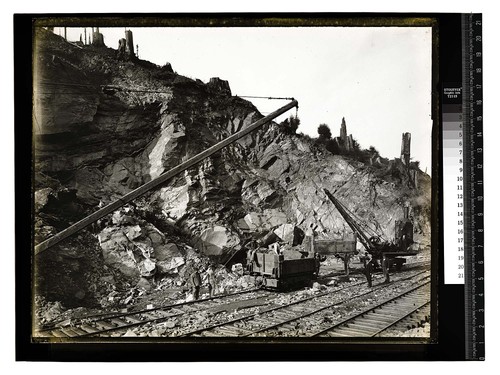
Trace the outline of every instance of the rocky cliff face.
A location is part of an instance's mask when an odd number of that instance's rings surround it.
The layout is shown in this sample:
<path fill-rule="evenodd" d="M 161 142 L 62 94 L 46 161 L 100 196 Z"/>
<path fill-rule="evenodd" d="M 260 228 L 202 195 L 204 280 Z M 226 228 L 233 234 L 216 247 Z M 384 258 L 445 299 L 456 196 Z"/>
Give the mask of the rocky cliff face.
<path fill-rule="evenodd" d="M 323 188 L 330 190 L 354 213 L 390 238 L 394 238 L 394 221 L 403 217 L 402 203 L 411 202 L 417 239 L 428 242 L 430 235 L 430 178 L 418 172 L 418 189 L 411 188 L 404 176 L 396 178 L 383 166 L 370 166 L 350 158 L 331 154 L 307 137 L 287 134 L 276 124 L 272 123 L 242 139 L 92 226 L 82 233 L 43 253 L 38 268 L 40 292 L 51 298 L 77 304 L 98 300 L 97 295 L 127 286 L 179 275 L 189 260 L 209 256 L 218 261 L 225 261 L 251 238 L 273 238 L 299 246 L 305 230 L 313 225 L 318 235 L 328 238 L 350 235 L 348 226 L 324 194 Z M 116 51 L 103 47 L 86 46 L 81 49 L 42 29 L 37 34 L 35 72 L 35 241 L 39 242 L 101 206 L 118 198 L 262 117 L 251 103 L 232 95 L 227 82 L 213 78 L 208 84 L 174 74 L 169 64 L 162 68 L 144 61 L 116 59 Z"/>

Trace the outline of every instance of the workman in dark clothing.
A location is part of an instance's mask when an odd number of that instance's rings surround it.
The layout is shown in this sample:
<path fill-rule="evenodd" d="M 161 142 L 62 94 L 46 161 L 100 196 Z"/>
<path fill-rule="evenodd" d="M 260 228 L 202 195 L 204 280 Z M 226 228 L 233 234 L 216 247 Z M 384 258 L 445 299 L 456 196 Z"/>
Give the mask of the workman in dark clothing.
<path fill-rule="evenodd" d="M 191 274 L 189 279 L 192 293 L 195 300 L 198 300 L 201 284 L 201 277 L 199 272 L 197 268 L 195 268 Z"/>
<path fill-rule="evenodd" d="M 384 256 L 382 261 L 382 265 L 383 273 L 385 277 L 385 279 L 384 283 L 390 283 L 390 275 L 389 270 L 390 266 L 389 259 Z"/>
<path fill-rule="evenodd" d="M 372 279 L 373 265 L 373 261 L 371 257 L 370 256 L 366 256 L 364 260 L 365 266 L 365 275 L 367 279 L 368 287 L 372 288 Z"/>

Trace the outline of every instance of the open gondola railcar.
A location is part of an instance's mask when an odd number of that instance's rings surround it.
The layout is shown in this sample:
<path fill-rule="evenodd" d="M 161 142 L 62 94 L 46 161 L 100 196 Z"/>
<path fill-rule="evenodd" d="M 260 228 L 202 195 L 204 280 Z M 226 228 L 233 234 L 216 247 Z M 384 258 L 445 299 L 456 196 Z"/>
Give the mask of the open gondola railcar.
<path fill-rule="evenodd" d="M 262 277 L 262 287 L 275 290 L 285 290 L 297 287 L 310 285 L 311 281 L 316 279 L 318 275 L 320 264 L 320 260 L 319 256 L 301 258 L 299 259 L 285 259 L 283 254 L 259 252 L 253 252 L 252 256 L 247 265 L 247 269 L 251 275 Z"/>

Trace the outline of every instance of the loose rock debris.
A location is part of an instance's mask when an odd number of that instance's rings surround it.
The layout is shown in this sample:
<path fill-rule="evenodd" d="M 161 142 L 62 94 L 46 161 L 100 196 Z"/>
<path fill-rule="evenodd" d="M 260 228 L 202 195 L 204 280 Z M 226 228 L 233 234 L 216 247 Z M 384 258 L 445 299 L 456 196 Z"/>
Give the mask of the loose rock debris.
<path fill-rule="evenodd" d="M 149 196 L 121 208 L 84 231 L 47 251 L 37 259 L 35 312 L 37 328 L 94 314 L 136 310 L 194 300 L 186 281 L 195 266 L 203 270 L 217 258 L 215 295 L 222 295 L 253 288 L 260 283 L 245 273 L 241 259 L 233 259 L 227 268 L 222 265 L 230 255 L 236 255 L 249 239 L 259 238 L 265 246 L 279 242 L 283 252 L 291 258 L 300 256 L 295 247 L 300 246 L 306 229 L 314 227 L 319 237 L 327 238 L 343 236 L 344 220 L 325 204 L 322 188 L 335 186 L 357 214 L 379 225 L 393 220 L 399 213 L 398 200 L 409 199 L 415 209 L 415 239 L 427 250 L 407 262 L 429 259 L 428 242 L 430 230 L 430 177 L 416 168 L 419 189 L 409 187 L 407 177 L 399 173 L 395 162 L 379 158 L 377 164 L 327 152 L 323 146 L 303 135 L 286 133 L 275 123 L 241 140 L 237 146 L 222 150 L 218 158 L 210 158 Z M 37 145 L 35 188 L 35 242 L 39 243 L 76 221 L 180 163 L 215 140 L 224 138 L 255 121 L 261 115 L 251 103 L 231 95 L 229 83 L 215 78 L 206 83 L 175 74 L 170 64 L 160 67 L 141 61 L 120 57 L 110 48 L 84 48 L 76 50 L 58 36 L 42 29 L 37 31 L 37 55 L 43 80 L 54 84 L 54 93 L 40 100 L 41 126 L 51 137 L 68 140 L 55 146 L 41 140 Z M 346 286 L 344 297 L 355 292 L 363 278 L 356 263 L 351 264 L 352 275 L 344 279 L 342 263 L 333 257 L 322 263 L 322 276 L 309 288 L 276 296 L 266 302 L 270 306 L 277 306 Z M 211 321 L 260 310 L 266 305 L 254 305 L 201 316 L 201 321 Z M 147 334 L 156 337 L 167 335 L 167 329 L 188 326 L 181 320 L 160 323 Z M 73 95 L 62 95 L 68 82 L 80 82 L 103 88 L 102 92 L 75 85 Z M 202 280 L 200 298 L 208 298 L 206 280 Z M 387 235 L 392 236 L 393 226 L 383 226 Z M 128 331 L 142 336 L 141 327 Z M 81 132 L 81 124 L 88 124 L 86 132 Z M 374 284 L 382 280 L 375 274 Z"/>

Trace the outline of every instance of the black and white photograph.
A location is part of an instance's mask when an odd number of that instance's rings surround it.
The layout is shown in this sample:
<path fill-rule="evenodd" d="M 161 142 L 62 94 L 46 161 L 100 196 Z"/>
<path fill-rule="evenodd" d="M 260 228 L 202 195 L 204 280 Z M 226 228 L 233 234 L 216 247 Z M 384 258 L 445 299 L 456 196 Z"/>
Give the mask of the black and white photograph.
<path fill-rule="evenodd" d="M 32 341 L 40 343 L 125 342 L 145 339 L 155 342 L 210 340 L 319 339 L 335 342 L 430 342 L 435 331 L 432 303 L 438 302 L 431 292 L 433 249 L 432 227 L 433 173 L 433 47 L 436 36 L 432 18 L 335 19 L 251 18 L 114 19 L 58 17 L 35 20 L 33 31 L 33 176 Z"/>

